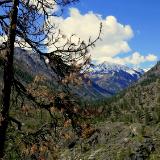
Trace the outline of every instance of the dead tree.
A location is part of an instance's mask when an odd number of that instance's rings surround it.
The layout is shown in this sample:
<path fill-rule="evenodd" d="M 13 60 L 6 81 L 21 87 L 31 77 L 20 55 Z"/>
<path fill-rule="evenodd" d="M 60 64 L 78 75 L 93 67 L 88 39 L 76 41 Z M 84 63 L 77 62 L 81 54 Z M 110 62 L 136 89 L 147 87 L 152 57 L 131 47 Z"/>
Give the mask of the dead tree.
<path fill-rule="evenodd" d="M 17 17 L 18 13 L 18 8 L 19 2 L 16 0 L 13 1 L 13 6 L 11 11 L 10 20 L 11 18 L 10 25 L 8 31 L 8 37 L 6 53 L 6 59 L 4 63 L 4 74 L 3 79 L 4 83 L 2 103 L 1 113 L 2 121 L 1 119 L 0 132 L 0 143 L 1 141 L 0 150 L 0 158 L 2 158 L 4 154 L 4 145 L 6 137 L 6 131 L 8 126 L 9 116 L 9 111 L 10 101 L 11 89 L 13 81 L 13 61 L 14 49 L 14 45 L 16 34 Z"/>
<path fill-rule="evenodd" d="M 78 0 L 52 0 L 54 1 L 46 0 L 0 0 L 0 10 L 4 10 L 3 11 L 0 16 L 0 36 L 6 37 L 6 41 L 0 46 L 0 50 L 5 50 L 4 69 L 3 79 L 4 83 L 2 103 L 0 117 L 0 158 L 4 157 L 4 146 L 6 138 L 6 133 L 8 126 L 9 121 L 13 121 L 15 123 L 20 126 L 20 123 L 12 117 L 9 117 L 10 104 L 11 98 L 12 88 L 14 87 L 19 94 L 26 97 L 40 108 L 46 109 L 50 114 L 53 119 L 54 119 L 53 115 L 50 113 L 50 109 L 53 104 L 53 101 L 46 104 L 39 103 L 33 95 L 26 90 L 26 87 L 17 80 L 13 72 L 14 67 L 13 63 L 14 53 L 15 44 L 23 48 L 29 47 L 35 54 L 39 54 L 42 60 L 45 61 L 47 58 L 49 63 L 47 64 L 58 77 L 58 83 L 62 85 L 63 83 L 66 93 L 67 91 L 68 83 L 64 84 L 64 79 L 71 74 L 75 72 L 79 73 L 82 68 L 89 63 L 88 49 L 91 47 L 94 47 L 95 42 L 100 38 L 101 26 L 99 34 L 96 39 L 92 41 L 89 39 L 87 43 L 80 40 L 76 43 L 72 42 L 73 35 L 61 46 L 58 45 L 59 40 L 64 37 L 58 30 L 56 25 L 50 23 L 49 18 L 53 16 L 57 16 L 61 15 L 60 11 L 56 12 L 54 10 L 57 5 L 61 8 Z M 70 109 L 66 107 L 64 102 L 61 107 L 64 107 L 65 112 L 63 113 L 71 119 L 74 117 L 75 113 Z M 56 49 L 51 52 L 46 52 L 48 48 L 52 46 Z M 73 120 L 72 125 L 76 127 Z M 83 60 L 83 63 L 77 63 Z M 75 64 L 78 64 L 78 67 L 75 67 Z M 58 104 L 57 109 L 61 105 L 57 103 Z M 50 37 L 47 35 L 53 35 Z"/>

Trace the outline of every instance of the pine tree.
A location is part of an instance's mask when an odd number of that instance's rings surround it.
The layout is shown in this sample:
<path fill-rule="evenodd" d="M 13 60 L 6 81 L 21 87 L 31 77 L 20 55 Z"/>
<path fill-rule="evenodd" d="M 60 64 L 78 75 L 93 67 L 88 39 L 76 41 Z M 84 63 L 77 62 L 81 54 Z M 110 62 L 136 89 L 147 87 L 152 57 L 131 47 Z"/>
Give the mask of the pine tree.
<path fill-rule="evenodd" d="M 77 0 L 60 0 L 56 1 L 44 0 L 0 0 L 0 11 L 5 11 L 0 13 L 0 34 L 7 39 L 0 47 L 0 51 L 5 53 L 3 61 L 4 70 L 3 79 L 4 86 L 2 94 L 3 94 L 1 110 L 0 119 L 0 158 L 4 156 L 5 152 L 5 148 L 6 134 L 8 128 L 8 124 L 12 122 L 18 125 L 20 130 L 21 123 L 13 117 L 9 116 L 11 97 L 13 87 L 19 95 L 26 98 L 29 102 L 30 101 L 40 108 L 46 110 L 50 115 L 53 120 L 55 116 L 51 113 L 51 109 L 53 105 L 53 102 L 43 103 L 37 100 L 32 93 L 27 90 L 26 86 L 19 81 L 15 76 L 13 71 L 14 69 L 13 61 L 14 59 L 14 49 L 17 45 L 23 48 L 29 48 L 33 50 L 35 54 L 39 54 L 41 60 L 45 62 L 47 61 L 46 65 L 48 65 L 56 75 L 56 80 L 62 87 L 64 92 L 68 94 L 66 96 L 68 104 L 66 104 L 62 98 L 58 94 L 54 102 L 59 110 L 64 110 L 63 115 L 72 120 L 72 125 L 76 130 L 75 114 L 72 109 L 73 105 L 70 100 L 70 95 L 68 87 L 68 81 L 75 78 L 79 73 L 83 66 L 87 65 L 89 63 L 88 48 L 93 47 L 95 43 L 99 38 L 100 34 L 96 37 L 98 38 L 93 41 L 89 40 L 87 44 L 82 41 L 80 41 L 77 43 L 72 42 L 72 38 L 69 38 L 63 46 L 59 46 L 57 45 L 60 39 L 63 39 L 65 36 L 60 33 L 62 32 L 55 32 L 59 34 L 54 36 L 54 30 L 56 30 L 55 24 L 51 23 L 48 19 L 53 16 L 57 16 L 55 9 L 58 4 L 59 7 L 63 7 Z M 46 49 L 52 46 L 56 50 L 50 52 Z M 81 66 L 79 62 L 79 61 L 82 61 Z M 100 32 L 101 34 L 101 26 L 100 28 Z M 68 105 L 71 108 L 67 108 Z M 50 37 L 48 36 L 53 35 Z"/>

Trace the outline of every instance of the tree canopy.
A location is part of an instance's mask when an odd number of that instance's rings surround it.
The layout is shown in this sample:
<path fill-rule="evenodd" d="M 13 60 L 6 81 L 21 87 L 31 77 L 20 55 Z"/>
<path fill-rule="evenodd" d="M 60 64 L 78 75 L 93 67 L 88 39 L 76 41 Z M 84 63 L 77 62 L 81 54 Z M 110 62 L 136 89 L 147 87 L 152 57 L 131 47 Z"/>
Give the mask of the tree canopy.
<path fill-rule="evenodd" d="M 89 47 L 94 47 L 95 43 L 100 37 L 101 29 L 102 27 L 100 23 L 100 31 L 95 40 L 88 39 L 87 43 L 75 36 L 74 33 L 69 37 L 65 36 L 58 27 L 58 25 L 50 21 L 50 17 L 57 16 L 61 16 L 63 13 L 63 7 L 69 4 L 78 1 L 76 0 L 6 0 L 2 0 L 0 3 L 0 34 L 3 41 L 0 46 L 0 55 L 4 54 L 2 59 L 3 73 L 3 83 L 2 102 L 0 120 L 1 120 L 0 131 L 0 139 L 1 143 L 0 148 L 0 157 L 5 156 L 5 149 L 6 135 L 10 122 L 17 124 L 19 130 L 21 131 L 22 123 L 14 117 L 10 116 L 10 108 L 13 98 L 17 99 L 20 95 L 20 104 L 18 110 L 22 109 L 26 112 L 29 109 L 23 104 L 36 106 L 37 108 L 46 110 L 52 119 L 50 123 L 44 124 L 35 131 L 30 134 L 22 131 L 26 144 L 31 142 L 26 142 L 28 138 L 34 136 L 34 143 L 36 140 L 36 136 L 39 137 L 39 133 L 43 137 L 44 134 L 51 134 L 50 129 L 56 127 L 57 119 L 52 112 L 54 107 L 59 110 L 65 118 L 70 121 L 72 126 L 79 135 L 80 133 L 80 127 L 76 121 L 77 111 L 75 108 L 75 101 L 71 100 L 73 99 L 72 95 L 69 91 L 68 86 L 70 82 L 77 84 L 82 73 L 81 70 L 88 66 L 90 58 L 89 51 Z M 34 93 L 33 88 L 29 88 L 16 78 L 14 71 L 14 51 L 16 47 L 18 47 L 30 50 L 36 54 L 38 54 L 41 59 L 46 65 L 49 68 L 56 74 L 56 80 L 62 90 L 61 93 L 57 93 L 54 97 L 50 97 L 50 101 L 45 102 L 38 99 L 39 94 Z M 45 97 L 49 96 L 49 88 L 46 92 L 41 90 L 38 92 L 42 92 L 46 95 Z M 35 147 L 31 145 L 31 151 Z M 52 48 L 51 53 L 49 48 Z"/>

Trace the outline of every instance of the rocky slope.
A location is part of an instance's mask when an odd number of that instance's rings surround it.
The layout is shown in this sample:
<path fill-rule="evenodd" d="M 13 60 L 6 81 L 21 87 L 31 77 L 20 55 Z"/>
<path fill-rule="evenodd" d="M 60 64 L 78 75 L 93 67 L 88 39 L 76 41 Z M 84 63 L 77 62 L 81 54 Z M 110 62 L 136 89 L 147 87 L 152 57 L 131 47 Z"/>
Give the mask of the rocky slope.
<path fill-rule="evenodd" d="M 106 100 L 105 108 L 100 116 L 92 118 L 94 121 L 95 132 L 81 139 L 76 140 L 75 146 L 71 148 L 67 147 L 60 153 L 61 157 L 58 159 L 65 160 L 71 159 L 96 160 L 159 160 L 160 158 L 159 151 L 160 153 L 160 128 L 159 130 L 160 122 L 160 62 L 158 62 L 156 66 L 142 76 L 138 82 L 134 85 L 111 99 Z M 73 138 L 68 142 L 68 146 L 73 142 L 74 138 Z M 101 105 L 98 105 L 99 108 Z"/>
<path fill-rule="evenodd" d="M 160 158 L 159 153 L 158 154 L 160 148 L 159 143 L 159 131 L 158 126 L 154 127 L 148 126 L 144 126 L 141 124 L 137 123 L 131 124 L 127 124 L 120 122 L 105 122 L 107 123 L 102 122 L 104 123 L 99 123 L 97 127 L 100 132 L 96 132 L 88 138 L 77 140 L 75 146 L 72 148 L 67 147 L 62 151 L 60 152 L 60 156 L 59 160 L 72 160 L 70 159 L 77 160 L 131 160 L 149 160 L 147 159 L 157 160 Z M 73 139 L 68 142 L 68 145 L 73 142 Z"/>

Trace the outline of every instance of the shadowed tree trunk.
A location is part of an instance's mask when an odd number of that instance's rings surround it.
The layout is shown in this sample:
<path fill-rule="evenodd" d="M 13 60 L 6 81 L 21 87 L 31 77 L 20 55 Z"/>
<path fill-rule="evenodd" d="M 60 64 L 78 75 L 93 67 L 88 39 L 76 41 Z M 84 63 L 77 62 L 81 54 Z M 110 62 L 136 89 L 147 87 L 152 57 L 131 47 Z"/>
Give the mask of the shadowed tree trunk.
<path fill-rule="evenodd" d="M 2 99 L 1 116 L 2 118 L 0 128 L 0 158 L 3 158 L 4 154 L 5 141 L 6 137 L 6 132 L 8 127 L 9 117 L 10 98 L 13 79 L 13 64 L 14 46 L 16 32 L 17 18 L 18 12 L 18 8 L 19 0 L 14 0 L 13 3 L 13 5 L 10 17 L 10 27 L 8 33 L 8 37 L 6 53 L 4 68 L 4 76 L 3 74 L 4 85 Z"/>
<path fill-rule="evenodd" d="M 5 152 L 6 146 L 7 134 L 7 128 L 9 128 L 9 120 L 17 124 L 19 129 L 21 127 L 21 123 L 13 118 L 9 117 L 12 86 L 14 85 L 14 91 L 20 95 L 23 102 L 26 101 L 26 102 L 31 101 L 34 106 L 36 105 L 40 109 L 45 109 L 49 114 L 53 122 L 53 123 L 47 125 L 45 130 L 51 132 L 50 128 L 56 128 L 57 122 L 57 117 L 53 115 L 51 110 L 53 106 L 53 102 L 51 102 L 56 100 L 49 98 L 49 103 L 46 104 L 38 98 L 38 94 L 34 96 L 34 91 L 32 94 L 32 87 L 30 91 L 14 77 L 13 72 L 13 65 L 14 47 L 15 37 L 17 37 L 16 44 L 20 47 L 25 48 L 30 48 L 40 56 L 43 63 L 45 62 L 46 66 L 50 68 L 48 71 L 54 73 L 55 77 L 53 77 L 55 81 L 59 84 L 55 92 L 56 92 L 55 97 L 61 97 L 56 108 L 61 112 L 65 120 L 69 119 L 78 134 L 81 129 L 76 121 L 79 115 L 74 107 L 78 107 L 77 101 L 73 95 L 69 90 L 70 89 L 69 84 L 74 85 L 78 85 L 80 82 L 79 75 L 82 75 L 81 70 L 82 68 L 85 74 L 84 68 L 88 68 L 90 60 L 89 52 L 88 48 L 91 48 L 95 46 L 95 42 L 100 39 L 102 24 L 100 24 L 100 31 L 95 40 L 93 42 L 89 37 L 88 43 L 85 43 L 79 39 L 78 43 L 73 41 L 74 37 L 74 34 L 68 37 L 62 34 L 50 17 L 54 17 L 59 15 L 59 10 L 57 13 L 54 9 L 58 6 L 62 8 L 67 5 L 78 0 L 39 0 L 35 1 L 25 0 L 0 0 L 0 10 L 4 10 L 0 16 L 0 29 L 4 35 L 8 38 L 8 41 L 3 43 L 2 48 L 0 45 L 0 49 L 5 49 L 5 55 L 3 67 L 4 68 L 3 83 L 2 104 L 0 112 L 0 159 L 4 157 L 6 158 L 10 151 Z M 32 137 L 36 137 L 44 129 L 42 124 L 42 128 L 34 129 L 36 130 Z M 60 46 L 61 40 L 64 40 L 64 45 Z M 64 101 L 64 105 L 60 106 L 59 102 Z M 52 51 L 47 49 L 51 47 L 55 49 Z M 61 96 L 61 93 L 64 93 L 64 96 Z M 42 140 L 37 138 L 39 142 Z M 50 12 L 53 10 L 53 13 Z M 46 64 L 46 60 L 48 61 Z"/>

